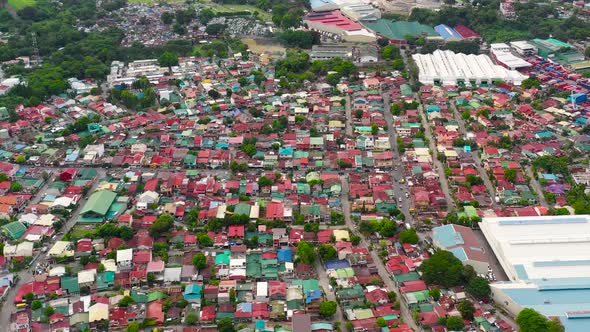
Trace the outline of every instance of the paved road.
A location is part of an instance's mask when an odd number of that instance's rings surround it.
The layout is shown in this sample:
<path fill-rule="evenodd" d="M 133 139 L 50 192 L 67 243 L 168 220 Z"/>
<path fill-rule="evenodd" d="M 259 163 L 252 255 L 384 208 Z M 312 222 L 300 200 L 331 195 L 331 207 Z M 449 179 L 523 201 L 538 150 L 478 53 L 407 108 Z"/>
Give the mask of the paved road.
<path fill-rule="evenodd" d="M 315 267 L 318 277 L 319 283 L 325 294 L 328 301 L 332 301 L 337 302 L 336 297 L 333 291 L 330 291 L 329 279 L 326 271 L 323 265 L 318 256 L 315 262 Z M 335 314 L 331 319 L 335 322 L 337 321 L 341 322 L 345 322 L 342 310 L 339 305 Z"/>
<path fill-rule="evenodd" d="M 429 145 L 435 170 L 439 175 L 439 179 L 443 193 L 447 202 L 447 212 L 456 207 L 451 195 L 448 182 L 445 174 L 444 173 L 444 168 L 442 164 L 437 157 L 436 141 L 433 135 L 429 120 L 428 120 L 423 106 L 420 100 L 420 104 L 418 110 L 421 116 L 421 122 L 425 130 L 425 134 L 429 141 Z"/>
<path fill-rule="evenodd" d="M 388 291 L 392 290 L 396 292 L 397 297 L 400 301 L 401 316 L 405 322 L 415 331 L 422 331 L 414 321 L 411 313 L 406 304 L 402 299 L 398 288 L 396 287 L 391 278 L 391 274 L 387 271 L 381 259 L 375 251 L 369 251 L 377 268 L 379 275 L 384 282 Z M 356 225 L 352 220 L 350 216 L 349 187 L 347 176 L 341 176 L 342 188 L 342 198 L 341 200 L 342 210 L 344 214 L 346 223 L 351 229 L 355 229 Z M 360 234 L 361 240 L 358 246 L 369 248 L 369 244 L 366 240 L 363 234 Z"/>
<path fill-rule="evenodd" d="M 19 279 L 15 285 L 10 289 L 3 304 L 0 314 L 0 326 L 9 326 L 11 314 L 16 311 L 16 308 L 13 300 L 17 289 L 18 289 L 24 284 L 33 280 L 32 270 L 36 264 L 32 264 L 32 267 L 26 270 L 16 273 Z M 86 196 L 79 201 L 78 207 L 67 222 L 62 228 L 62 234 L 67 234 L 75 224 L 81 210 L 87 200 Z M 47 187 L 51 181 L 47 181 L 46 185 L 38 192 L 34 199 L 35 200 L 39 201 L 45 193 Z M 48 248 L 51 248 L 55 242 L 61 240 L 64 235 L 56 236 L 56 239 L 49 241 L 45 243 Z M 104 169 L 97 169 L 98 172 L 97 179 L 105 178 L 106 172 Z M 46 253 L 41 253 L 36 260 L 36 263 L 45 261 Z M 98 187 L 100 181 L 94 181 L 94 182 L 89 193 L 94 192 Z"/>
<path fill-rule="evenodd" d="M 544 196 L 543 191 L 537 179 L 536 175 L 532 172 L 532 167 L 527 165 L 525 168 L 526 174 L 527 175 L 531 178 L 530 183 L 531 188 L 536 192 L 540 204 L 545 207 L 550 207 Z"/>
<path fill-rule="evenodd" d="M 473 151 L 470 151 L 475 163 L 475 166 L 479 173 L 487 189 L 488 193 L 490 193 L 492 202 L 492 208 L 500 208 L 499 204 L 495 201 L 496 193 L 495 188 L 490 179 L 486 171 L 481 166 L 481 161 L 477 152 Z M 461 117 L 457 109 L 455 104 L 451 102 L 450 105 L 455 118 L 459 126 L 460 131 L 464 136 L 467 132 L 464 120 Z"/>
<path fill-rule="evenodd" d="M 352 113 L 351 98 L 349 94 L 348 93 L 345 97 L 346 102 L 345 104 L 346 124 L 346 133 L 347 137 L 352 137 L 353 133 L 353 128 L 352 117 L 353 117 Z"/>
<path fill-rule="evenodd" d="M 390 111 L 390 95 L 387 93 L 383 93 L 384 103 L 384 117 L 387 123 L 389 140 L 394 157 L 394 168 L 392 172 L 394 179 L 394 190 L 397 202 L 398 208 L 405 214 L 407 222 L 413 225 L 413 217 L 408 210 L 412 207 L 412 199 L 404 197 L 406 193 L 410 193 L 407 182 L 402 184 L 398 181 L 405 176 L 404 171 L 404 165 L 401 159 L 397 142 L 397 135 L 394 127 L 393 116 Z M 400 203 L 398 197 L 402 197 L 402 201 Z"/>

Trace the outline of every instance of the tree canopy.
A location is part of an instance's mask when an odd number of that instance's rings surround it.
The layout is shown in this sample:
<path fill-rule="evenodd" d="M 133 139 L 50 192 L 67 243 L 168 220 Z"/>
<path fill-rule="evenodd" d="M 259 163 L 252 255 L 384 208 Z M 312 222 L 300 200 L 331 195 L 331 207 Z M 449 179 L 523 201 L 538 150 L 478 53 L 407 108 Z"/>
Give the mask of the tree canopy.
<path fill-rule="evenodd" d="M 316 258 L 316 253 L 314 249 L 309 243 L 304 241 L 300 241 L 297 245 L 297 249 L 296 254 L 301 261 L 302 262 L 306 264 L 312 264 L 315 262 Z"/>
<path fill-rule="evenodd" d="M 520 312 L 516 318 L 516 321 L 519 326 L 519 332 L 561 332 L 565 331 L 564 327 L 558 321 L 550 320 L 545 317 L 535 310 L 530 308 L 525 308 Z"/>
<path fill-rule="evenodd" d="M 156 220 L 151 226 L 149 230 L 151 236 L 155 238 L 157 238 L 163 235 L 168 231 L 174 226 L 174 218 L 169 214 L 163 214 L 159 216 Z"/>
<path fill-rule="evenodd" d="M 440 285 L 447 287 L 459 286 L 463 281 L 462 276 L 464 268 L 462 262 L 458 259 L 450 252 L 442 250 L 439 250 L 433 254 L 430 258 L 424 261 L 421 266 L 421 269 L 423 273 L 423 278 L 426 283 Z"/>
<path fill-rule="evenodd" d="M 319 314 L 324 317 L 330 317 L 334 315 L 336 313 L 337 309 L 337 303 L 333 301 L 322 301 L 324 302 L 320 303 L 319 310 Z"/>

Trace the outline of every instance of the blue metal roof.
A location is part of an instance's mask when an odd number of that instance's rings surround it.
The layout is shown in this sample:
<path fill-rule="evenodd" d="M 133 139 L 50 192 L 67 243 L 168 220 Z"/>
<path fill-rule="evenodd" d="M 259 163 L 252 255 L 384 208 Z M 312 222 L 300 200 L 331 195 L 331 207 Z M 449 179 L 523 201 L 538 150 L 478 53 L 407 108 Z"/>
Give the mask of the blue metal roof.
<path fill-rule="evenodd" d="M 328 6 L 334 7 L 336 6 L 335 3 L 330 0 L 310 0 L 310 5 L 312 9 L 312 10 L 321 9 L 323 8 L 321 7 Z"/>
<path fill-rule="evenodd" d="M 277 257 L 279 262 L 292 262 L 293 260 L 292 255 L 292 251 L 289 249 L 279 249 L 277 252 Z"/>
<path fill-rule="evenodd" d="M 458 259 L 463 262 L 465 262 L 467 259 L 467 255 L 465 251 L 462 247 L 456 247 L 448 250 Z"/>
<path fill-rule="evenodd" d="M 442 24 L 439 25 L 434 27 L 434 30 L 444 39 L 455 38 L 459 39 L 463 39 L 463 37 L 454 29 L 446 25 Z"/>
<path fill-rule="evenodd" d="M 335 260 L 331 261 L 328 261 L 325 263 L 326 269 L 330 270 L 331 269 L 335 270 L 338 269 L 350 267 L 350 265 L 348 261 L 346 260 Z"/>
<path fill-rule="evenodd" d="M 515 288 L 513 289 L 503 289 L 503 292 L 523 307 L 528 307 L 536 310 L 546 316 L 558 316 L 564 326 L 566 331 L 571 332 L 587 332 L 590 325 L 590 319 L 580 316 L 576 316 L 569 319 L 565 316 L 569 312 L 573 312 L 586 311 L 590 310 L 590 290 L 568 290 L 546 291 L 540 291 L 534 288 Z"/>
<path fill-rule="evenodd" d="M 434 240 L 446 248 L 450 247 L 464 244 L 464 241 L 460 233 L 456 232 L 452 224 L 448 224 L 443 226 L 437 227 L 433 229 L 433 236 Z"/>

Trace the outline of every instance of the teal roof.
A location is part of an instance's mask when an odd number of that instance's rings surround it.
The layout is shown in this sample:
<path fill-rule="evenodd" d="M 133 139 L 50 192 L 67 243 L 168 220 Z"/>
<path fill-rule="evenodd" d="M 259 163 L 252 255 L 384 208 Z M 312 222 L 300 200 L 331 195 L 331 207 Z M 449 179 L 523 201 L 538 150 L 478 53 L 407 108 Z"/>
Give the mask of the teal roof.
<path fill-rule="evenodd" d="M 215 265 L 228 265 L 230 262 L 230 256 L 231 252 L 229 250 L 222 253 L 217 253 L 215 259 Z"/>

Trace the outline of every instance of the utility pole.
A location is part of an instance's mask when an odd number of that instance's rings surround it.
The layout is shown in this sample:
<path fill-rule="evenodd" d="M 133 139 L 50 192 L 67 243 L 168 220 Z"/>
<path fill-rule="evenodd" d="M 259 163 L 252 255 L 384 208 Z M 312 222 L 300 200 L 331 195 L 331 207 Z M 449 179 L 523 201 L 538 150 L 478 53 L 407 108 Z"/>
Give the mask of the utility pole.
<path fill-rule="evenodd" d="M 36 34 L 34 31 L 32 34 L 32 45 L 34 53 L 35 58 L 35 62 L 34 67 L 36 67 L 40 65 L 40 58 L 38 46 L 37 41 Z"/>

